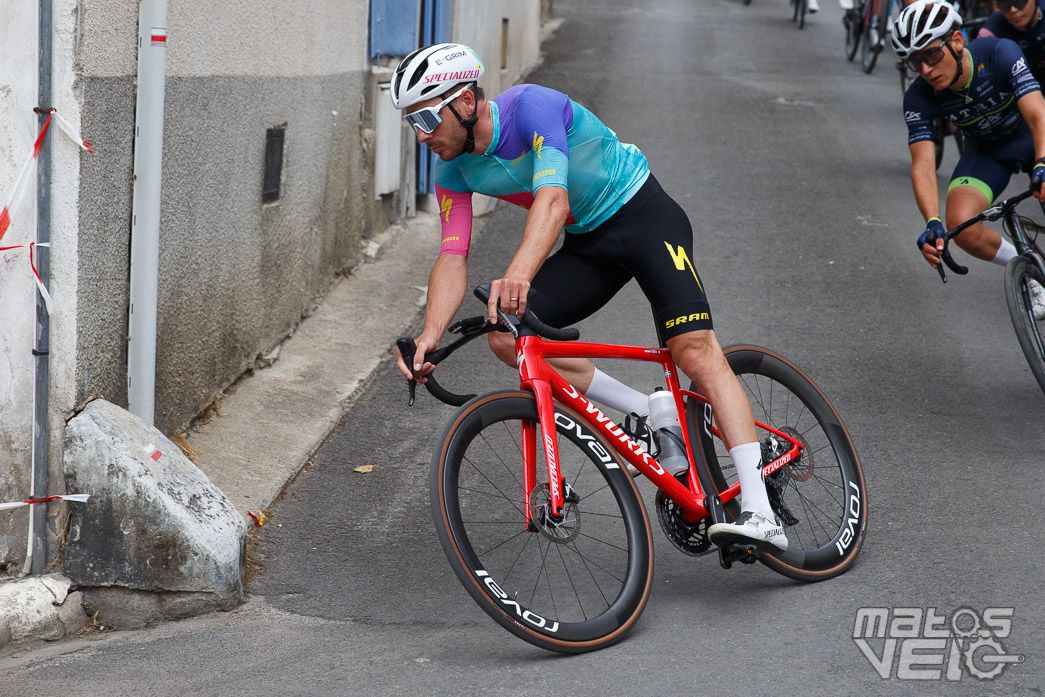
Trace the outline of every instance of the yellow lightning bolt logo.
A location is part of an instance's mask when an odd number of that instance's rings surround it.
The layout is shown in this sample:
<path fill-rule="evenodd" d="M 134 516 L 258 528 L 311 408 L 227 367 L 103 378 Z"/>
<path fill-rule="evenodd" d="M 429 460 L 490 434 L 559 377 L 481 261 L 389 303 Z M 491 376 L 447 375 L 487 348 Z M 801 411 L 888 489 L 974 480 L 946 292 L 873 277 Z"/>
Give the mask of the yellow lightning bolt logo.
<path fill-rule="evenodd" d="M 678 271 L 682 271 L 688 267 L 690 271 L 702 292 L 704 292 L 701 284 L 690 261 L 686 252 L 682 246 L 678 246 L 677 251 L 665 240 L 665 244 L 675 266 Z"/>
<path fill-rule="evenodd" d="M 533 149 L 536 153 L 537 158 L 541 160 L 541 152 L 543 144 L 544 138 L 543 136 L 539 136 L 535 131 L 533 142 Z"/>
<path fill-rule="evenodd" d="M 445 212 L 445 219 L 448 224 L 450 221 L 450 212 L 453 202 L 453 200 L 444 194 L 440 206 L 441 210 L 441 214 Z"/>

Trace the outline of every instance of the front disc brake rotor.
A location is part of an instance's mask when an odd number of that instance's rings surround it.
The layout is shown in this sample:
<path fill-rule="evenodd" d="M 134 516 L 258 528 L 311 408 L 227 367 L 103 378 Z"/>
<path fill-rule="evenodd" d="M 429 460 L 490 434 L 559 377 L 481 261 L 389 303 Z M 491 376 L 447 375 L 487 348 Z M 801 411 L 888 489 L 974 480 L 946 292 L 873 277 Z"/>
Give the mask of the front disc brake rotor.
<path fill-rule="evenodd" d="M 530 517 L 531 525 L 546 538 L 558 544 L 565 544 L 572 541 L 579 535 L 581 526 L 580 512 L 576 494 L 570 495 L 573 489 L 567 484 L 564 488 L 568 490 L 563 502 L 562 516 L 552 516 L 551 511 L 551 498 L 548 484 L 544 483 L 535 487 L 530 496 Z"/>

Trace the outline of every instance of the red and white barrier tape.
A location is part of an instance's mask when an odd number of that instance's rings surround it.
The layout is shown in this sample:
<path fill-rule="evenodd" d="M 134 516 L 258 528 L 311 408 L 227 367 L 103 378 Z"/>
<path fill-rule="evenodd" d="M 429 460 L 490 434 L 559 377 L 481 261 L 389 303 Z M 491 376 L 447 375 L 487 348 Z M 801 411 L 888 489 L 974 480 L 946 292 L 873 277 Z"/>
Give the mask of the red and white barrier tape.
<path fill-rule="evenodd" d="M 92 153 L 92 143 L 85 141 L 76 130 L 57 114 L 52 108 L 34 143 L 33 151 L 22 167 L 16 180 L 12 191 L 0 212 L 0 240 L 4 237 L 11 224 L 11 220 L 25 194 L 33 167 L 48 131 L 52 118 L 60 129 L 82 149 Z M 53 311 L 53 303 L 36 268 L 33 256 L 33 247 L 50 245 L 33 243 L 26 245 L 17 245 L 6 247 L 0 247 L 0 251 L 4 251 L 28 247 L 30 251 L 30 262 L 37 286 L 43 298 L 49 314 Z"/>
<path fill-rule="evenodd" d="M 19 245 L 0 247 L 0 252 L 5 251 L 23 248 L 28 248 L 30 251 L 30 264 L 38 290 L 43 298 L 48 315 L 53 314 L 53 301 L 35 265 L 34 252 L 34 247 L 50 247 L 50 243 L 31 243 L 27 245 Z"/>
<path fill-rule="evenodd" d="M 90 496 L 86 494 L 70 494 L 68 495 L 59 495 L 49 496 L 42 499 L 21 501 L 17 502 L 0 503 L 0 510 L 10 509 L 44 503 L 56 500 L 71 501 L 85 503 Z"/>

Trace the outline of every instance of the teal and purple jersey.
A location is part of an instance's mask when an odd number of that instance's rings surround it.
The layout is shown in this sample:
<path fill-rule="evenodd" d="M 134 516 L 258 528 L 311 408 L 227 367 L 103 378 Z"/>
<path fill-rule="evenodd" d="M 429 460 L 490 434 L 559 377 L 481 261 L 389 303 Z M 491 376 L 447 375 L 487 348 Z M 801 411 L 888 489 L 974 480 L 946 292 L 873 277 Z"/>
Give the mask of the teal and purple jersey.
<path fill-rule="evenodd" d="M 1026 58 L 1015 43 L 1007 39 L 979 38 L 968 44 L 967 48 L 972 58 L 972 73 L 962 85 L 936 92 L 929 83 L 920 77 L 914 81 L 905 94 L 903 105 L 905 120 L 908 128 L 909 144 L 932 139 L 932 123 L 935 116 L 953 121 L 967 138 L 983 143 L 1002 143 L 1029 137 L 1030 131 L 1016 103 L 1028 93 L 1040 90 L 1039 84 L 1028 68 Z"/>
<path fill-rule="evenodd" d="M 491 144 L 483 154 L 464 154 L 448 162 L 437 161 L 435 172 L 436 194 L 440 204 L 443 238 L 441 253 L 468 255 L 472 221 L 471 198 L 473 192 L 495 197 L 526 208 L 532 205 L 536 191 L 545 186 L 554 186 L 567 190 L 571 210 L 565 228 L 568 233 L 584 233 L 593 230 L 612 216 L 638 191 L 649 176 L 648 161 L 636 146 L 624 143 L 591 112 L 562 93 L 535 85 L 523 84 L 511 88 L 489 102 L 494 129 Z"/>

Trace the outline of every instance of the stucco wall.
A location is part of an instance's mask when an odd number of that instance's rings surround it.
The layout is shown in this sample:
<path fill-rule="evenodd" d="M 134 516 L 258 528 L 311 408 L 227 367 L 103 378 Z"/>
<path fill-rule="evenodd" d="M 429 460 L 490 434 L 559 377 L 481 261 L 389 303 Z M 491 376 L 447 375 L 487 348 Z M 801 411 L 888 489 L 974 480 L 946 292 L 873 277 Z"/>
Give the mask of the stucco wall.
<path fill-rule="evenodd" d="M 18 499 L 29 494 L 33 403 L 33 330 L 35 319 L 35 297 L 28 255 L 24 250 L 0 252 L 0 502 Z M 0 157 L 0 208 L 10 195 L 19 171 L 32 150 L 37 128 L 37 117 L 31 110 L 37 106 L 37 25 L 35 4 L 14 3 L 8 10 L 7 5 L 0 26 L 0 73 Z M 27 521 L 27 509 L 0 512 L 0 578 L 4 575 L 11 558 L 25 553 Z M 20 245 L 35 240 L 35 176 L 0 246 Z"/>
<path fill-rule="evenodd" d="M 536 65 L 539 59 L 539 48 L 541 12 L 541 0 L 456 0 L 453 21 L 453 41 L 471 46 L 485 63 L 487 69 L 479 82 L 491 98 L 518 82 L 522 76 Z M 506 67 L 502 69 L 502 19 L 508 19 Z"/>
<path fill-rule="evenodd" d="M 387 208 L 365 197 L 371 170 L 360 142 L 368 119 L 367 2 L 285 3 L 269 0 L 244 7 L 196 0 L 168 5 L 166 83 L 157 356 L 156 425 L 169 434 L 180 430 L 226 386 L 287 335 L 341 269 L 359 260 L 361 238 L 390 217 Z M 85 160 L 80 192 L 79 317 L 75 403 L 99 396 L 125 405 L 128 257 L 136 61 L 137 3 L 83 0 L 82 39 L 77 56 L 83 95 L 83 130 L 100 143 L 99 156 Z M 286 128 L 281 202 L 262 207 L 261 190 L 266 129 L 285 124 Z"/>

